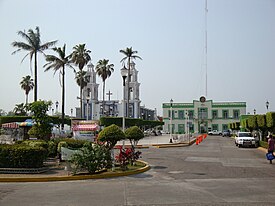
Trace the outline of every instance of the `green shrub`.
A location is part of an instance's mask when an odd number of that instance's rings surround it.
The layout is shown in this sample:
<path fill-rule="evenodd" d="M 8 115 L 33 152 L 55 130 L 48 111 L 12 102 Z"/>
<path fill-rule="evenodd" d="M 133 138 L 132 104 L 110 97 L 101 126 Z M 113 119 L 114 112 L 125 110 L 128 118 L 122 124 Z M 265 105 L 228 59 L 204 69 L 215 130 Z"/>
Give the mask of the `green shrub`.
<path fill-rule="evenodd" d="M 259 143 L 261 144 L 258 144 L 262 147 L 267 149 L 268 147 L 268 143 L 264 141 L 260 141 Z"/>
<path fill-rule="evenodd" d="M 49 139 L 51 135 L 51 127 L 46 125 L 34 125 L 28 132 L 28 133 L 31 139 L 32 138 L 36 138 L 42 140 L 49 140 Z"/>
<path fill-rule="evenodd" d="M 144 138 L 144 134 L 140 128 L 136 126 L 132 126 L 134 127 L 131 127 L 127 129 L 126 128 L 125 134 L 126 138 L 130 140 L 132 146 L 137 145 L 138 141 L 143 138 Z"/>
<path fill-rule="evenodd" d="M 57 146 L 60 141 L 65 142 L 67 143 L 69 148 L 76 149 L 84 147 L 82 146 L 88 141 L 86 140 L 79 140 L 71 138 L 56 138 L 52 140 L 52 141 L 56 143 Z"/>
<path fill-rule="evenodd" d="M 45 148 L 41 147 L 34 147 L 22 144 L 16 144 L 14 145 L 0 145 L 0 167 L 3 168 L 38 168 L 43 166 L 43 162 L 47 157 L 47 151 Z"/>
<path fill-rule="evenodd" d="M 98 137 L 98 141 L 105 143 L 106 147 L 110 150 L 116 145 L 117 141 L 119 141 L 123 139 L 125 139 L 125 135 L 121 129 L 116 125 L 113 124 L 113 125 L 106 127 L 99 133 Z"/>
<path fill-rule="evenodd" d="M 57 155 L 57 143 L 53 141 L 48 141 L 48 156 L 51 157 L 56 157 Z"/>
<path fill-rule="evenodd" d="M 26 140 L 24 141 L 20 144 L 28 145 L 32 147 L 42 147 L 48 150 L 48 143 L 46 141 L 42 140 Z"/>
<path fill-rule="evenodd" d="M 59 152 L 61 152 L 61 147 L 66 147 L 67 149 L 68 145 L 67 142 L 63 141 L 61 141 L 58 143 L 57 152 L 61 153 Z"/>
<path fill-rule="evenodd" d="M 94 144 L 89 142 L 87 142 L 79 151 L 79 152 L 72 155 L 72 158 L 70 162 L 73 164 L 72 170 L 74 175 L 75 174 L 80 171 L 86 170 L 88 173 L 92 174 L 108 167 L 111 165 L 111 156 L 109 150 L 103 145 Z"/>

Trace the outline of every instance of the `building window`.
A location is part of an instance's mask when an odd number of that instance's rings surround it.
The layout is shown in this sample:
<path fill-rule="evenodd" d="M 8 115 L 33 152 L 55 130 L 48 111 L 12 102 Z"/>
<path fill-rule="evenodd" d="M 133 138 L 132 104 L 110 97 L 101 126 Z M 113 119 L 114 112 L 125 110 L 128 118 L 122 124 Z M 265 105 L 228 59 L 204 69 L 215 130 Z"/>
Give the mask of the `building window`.
<path fill-rule="evenodd" d="M 199 108 L 198 111 L 198 118 L 201 119 L 207 119 L 208 115 L 207 114 L 207 108 Z"/>
<path fill-rule="evenodd" d="M 168 117 L 171 118 L 171 110 L 169 110 L 168 113 Z M 174 119 L 175 115 L 173 109 L 172 112 L 172 119 Z"/>
<path fill-rule="evenodd" d="M 180 119 L 184 119 L 184 111 L 180 110 L 178 113 L 179 120 Z"/>
<path fill-rule="evenodd" d="M 228 119 L 228 110 L 223 110 L 223 119 Z"/>
<path fill-rule="evenodd" d="M 179 124 L 178 127 L 178 133 L 180 134 L 184 134 L 185 130 L 185 125 L 183 124 Z"/>
<path fill-rule="evenodd" d="M 222 127 L 223 130 L 228 130 L 228 125 L 227 124 L 223 124 Z"/>
<path fill-rule="evenodd" d="M 194 111 L 190 110 L 188 111 L 189 119 L 194 119 Z"/>
<path fill-rule="evenodd" d="M 189 131 L 190 133 L 194 133 L 194 124 L 190 124 L 189 122 Z"/>
<path fill-rule="evenodd" d="M 239 119 L 239 110 L 233 110 L 233 118 L 235 119 Z"/>
<path fill-rule="evenodd" d="M 218 110 L 213 110 L 212 113 L 212 119 L 217 119 L 218 117 Z"/>
<path fill-rule="evenodd" d="M 218 124 L 212 124 L 212 130 L 220 130 L 218 128 Z"/>

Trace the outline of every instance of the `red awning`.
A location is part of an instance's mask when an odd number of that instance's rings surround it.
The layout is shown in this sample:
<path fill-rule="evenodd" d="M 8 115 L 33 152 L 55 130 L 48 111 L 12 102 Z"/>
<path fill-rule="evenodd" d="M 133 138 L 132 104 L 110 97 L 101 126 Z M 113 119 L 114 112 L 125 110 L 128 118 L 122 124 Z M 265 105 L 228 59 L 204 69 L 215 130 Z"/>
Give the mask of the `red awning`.
<path fill-rule="evenodd" d="M 71 129 L 74 131 L 94 131 L 98 130 L 98 125 L 96 124 L 88 124 L 84 125 L 76 125 Z"/>
<path fill-rule="evenodd" d="M 11 123 L 6 123 L 2 124 L 2 128 L 13 128 L 11 129 L 19 128 L 19 126 L 17 122 L 13 122 Z"/>

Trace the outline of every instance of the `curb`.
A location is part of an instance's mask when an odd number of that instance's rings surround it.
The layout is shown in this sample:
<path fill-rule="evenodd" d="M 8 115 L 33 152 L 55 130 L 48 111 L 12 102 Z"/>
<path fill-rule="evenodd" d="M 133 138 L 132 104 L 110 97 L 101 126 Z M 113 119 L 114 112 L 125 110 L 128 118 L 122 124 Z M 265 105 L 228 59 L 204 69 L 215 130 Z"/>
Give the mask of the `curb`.
<path fill-rule="evenodd" d="M 10 177 L 4 178 L 6 177 L 0 178 L 0 182 L 41 182 L 60 181 L 69 181 L 80 180 L 95 179 L 112 178 L 116 177 L 127 176 L 131 175 L 138 174 L 148 171 L 151 168 L 148 163 L 140 160 L 137 161 L 145 164 L 145 166 L 139 169 L 132 171 L 127 171 L 119 173 L 111 173 L 111 172 L 106 174 L 102 173 L 98 174 L 86 175 L 66 176 L 43 177 L 29 177 L 31 178 L 25 177 Z"/>
<path fill-rule="evenodd" d="M 177 147 L 186 147 L 191 145 L 195 143 L 196 141 L 196 139 L 192 140 L 191 139 L 190 143 L 186 142 L 181 143 L 177 143 L 163 144 L 153 144 L 152 146 L 156 147 L 157 148 L 162 148 Z"/>

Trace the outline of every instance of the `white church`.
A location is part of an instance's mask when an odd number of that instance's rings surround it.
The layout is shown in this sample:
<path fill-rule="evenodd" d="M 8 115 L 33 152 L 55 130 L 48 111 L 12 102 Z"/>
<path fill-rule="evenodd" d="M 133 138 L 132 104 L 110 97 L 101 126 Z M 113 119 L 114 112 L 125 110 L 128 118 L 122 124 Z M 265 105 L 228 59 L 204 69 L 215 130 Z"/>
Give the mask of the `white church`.
<path fill-rule="evenodd" d="M 83 99 L 82 103 L 83 117 L 87 120 L 99 120 L 101 116 L 118 117 L 122 117 L 123 115 L 122 100 L 111 100 L 110 96 L 112 95 L 110 91 L 107 93 L 108 97 L 104 102 L 104 109 L 103 106 L 103 101 L 98 99 L 98 91 L 99 85 L 96 80 L 97 80 L 97 75 L 94 68 L 89 68 L 87 72 L 88 81 L 87 85 L 83 90 Z M 157 113 L 156 109 L 150 109 L 144 107 L 146 106 L 141 106 L 140 93 L 140 84 L 138 81 L 138 72 L 135 67 L 135 63 L 132 61 L 130 64 L 129 92 L 129 118 L 140 118 L 146 120 L 157 120 Z M 80 119 L 81 115 L 80 108 L 78 107 L 76 110 L 76 117 Z M 125 107 L 124 111 L 127 111 L 126 108 L 127 97 L 124 97 L 125 103 Z M 127 96 L 128 92 L 127 86 L 125 86 L 125 96 Z M 128 85 L 127 78 L 126 79 L 126 85 Z"/>

